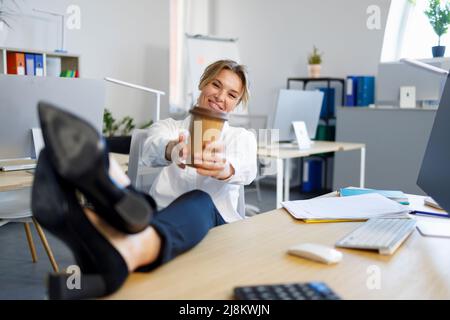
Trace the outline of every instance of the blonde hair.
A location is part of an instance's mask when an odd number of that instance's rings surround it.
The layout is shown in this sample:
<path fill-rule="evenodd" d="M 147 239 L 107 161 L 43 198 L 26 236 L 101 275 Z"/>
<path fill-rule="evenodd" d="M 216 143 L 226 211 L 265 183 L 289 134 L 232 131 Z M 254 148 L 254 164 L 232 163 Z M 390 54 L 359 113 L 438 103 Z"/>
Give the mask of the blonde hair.
<path fill-rule="evenodd" d="M 249 88 L 249 84 L 247 78 L 247 70 L 245 66 L 241 65 L 236 62 L 232 60 L 219 60 L 209 65 L 205 70 L 200 80 L 199 87 L 198 87 L 200 91 L 207 85 L 212 82 L 215 78 L 223 69 L 227 69 L 233 72 L 241 79 L 243 87 L 243 91 L 239 103 L 243 103 L 246 107 L 249 100 L 250 95 Z"/>

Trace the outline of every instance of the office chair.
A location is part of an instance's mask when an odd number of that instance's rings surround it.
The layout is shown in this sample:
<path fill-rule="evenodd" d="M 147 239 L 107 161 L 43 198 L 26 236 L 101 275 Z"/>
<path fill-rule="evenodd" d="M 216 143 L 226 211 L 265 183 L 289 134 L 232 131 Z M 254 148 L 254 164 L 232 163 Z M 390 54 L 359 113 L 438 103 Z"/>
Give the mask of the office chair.
<path fill-rule="evenodd" d="M 138 190 L 145 192 L 149 192 L 151 185 L 161 170 L 163 169 L 145 166 L 142 165 L 142 155 L 143 145 L 148 137 L 148 130 L 142 129 L 135 129 L 132 134 L 128 166 L 128 171 L 127 173 L 133 186 Z M 245 197 L 244 186 L 240 186 L 238 204 L 237 210 L 242 218 L 246 218 L 246 212 Z"/>
<path fill-rule="evenodd" d="M 258 129 L 267 129 L 268 117 L 265 115 L 236 114 L 235 114 L 230 114 L 229 123 L 232 126 L 238 127 L 242 127 L 248 130 L 256 130 L 256 135 Z M 257 176 L 254 180 L 255 188 L 246 188 L 246 192 L 256 191 L 257 197 L 258 202 L 262 202 L 261 190 L 260 186 L 260 182 L 264 177 L 261 173 L 263 164 L 258 160 Z M 256 205 L 246 204 L 246 216 L 252 216 L 256 214 L 260 213 L 260 209 Z M 258 142 L 258 134 L 256 138 Z"/>
<path fill-rule="evenodd" d="M 33 240 L 30 225 L 30 223 L 33 223 L 43 245 L 53 269 L 56 272 L 60 271 L 54 257 L 54 256 L 43 230 L 34 218 L 31 209 L 31 187 L 22 189 L 10 191 L 0 192 L 0 226 L 10 222 L 14 222 L 23 223 L 33 263 L 37 262 L 37 258 L 36 249 Z"/>
<path fill-rule="evenodd" d="M 143 165 L 142 158 L 143 145 L 148 137 L 148 130 L 144 129 L 134 129 L 132 135 L 130 149 L 129 159 L 128 164 L 128 171 L 127 173 L 130 179 L 132 185 L 138 190 L 145 192 L 149 192 L 151 186 L 154 180 L 160 172 L 162 168 L 149 167 Z"/>

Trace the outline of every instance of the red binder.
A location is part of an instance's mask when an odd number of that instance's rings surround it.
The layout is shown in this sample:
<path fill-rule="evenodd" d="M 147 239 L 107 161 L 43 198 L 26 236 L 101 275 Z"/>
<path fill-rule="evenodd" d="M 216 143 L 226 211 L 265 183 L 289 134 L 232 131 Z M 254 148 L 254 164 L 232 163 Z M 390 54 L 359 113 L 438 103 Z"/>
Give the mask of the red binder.
<path fill-rule="evenodd" d="M 10 74 L 25 75 L 25 55 L 24 53 L 12 52 L 8 52 L 7 55 L 7 73 Z"/>

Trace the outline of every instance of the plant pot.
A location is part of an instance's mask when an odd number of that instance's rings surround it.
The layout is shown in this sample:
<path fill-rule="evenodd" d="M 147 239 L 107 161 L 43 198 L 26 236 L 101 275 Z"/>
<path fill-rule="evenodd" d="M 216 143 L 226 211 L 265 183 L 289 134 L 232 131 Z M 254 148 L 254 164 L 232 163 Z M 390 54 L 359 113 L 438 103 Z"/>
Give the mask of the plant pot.
<path fill-rule="evenodd" d="M 446 47 L 444 46 L 434 46 L 433 48 L 432 46 L 432 51 L 433 57 L 442 57 L 444 56 Z"/>
<path fill-rule="evenodd" d="M 312 64 L 314 65 L 308 65 L 308 73 L 310 78 L 319 78 L 321 73 L 321 65 L 317 64 Z"/>
<path fill-rule="evenodd" d="M 130 150 L 131 142 L 131 136 L 115 136 L 113 137 L 105 137 L 108 147 L 109 152 L 124 154 L 129 154 Z"/>

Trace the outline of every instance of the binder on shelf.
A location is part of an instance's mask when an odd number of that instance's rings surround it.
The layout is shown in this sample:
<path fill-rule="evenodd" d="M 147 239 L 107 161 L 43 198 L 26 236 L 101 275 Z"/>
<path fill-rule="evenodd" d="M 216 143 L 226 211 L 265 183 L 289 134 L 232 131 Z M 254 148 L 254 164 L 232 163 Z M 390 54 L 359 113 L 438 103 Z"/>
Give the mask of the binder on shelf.
<path fill-rule="evenodd" d="M 346 82 L 346 106 L 355 106 L 356 104 L 357 83 L 357 77 L 355 76 L 348 76 Z"/>
<path fill-rule="evenodd" d="M 25 75 L 25 57 L 24 53 L 14 52 L 7 52 L 7 74 Z"/>
<path fill-rule="evenodd" d="M 25 59 L 26 71 L 26 75 L 33 76 L 35 75 L 35 59 L 34 54 L 26 53 L 25 54 Z"/>
<path fill-rule="evenodd" d="M 374 103 L 375 99 L 375 76 L 347 76 L 346 101 L 346 106 L 357 106 L 359 107 L 368 106 Z"/>
<path fill-rule="evenodd" d="M 35 76 L 44 76 L 44 66 L 43 55 L 41 54 L 35 54 L 34 57 L 34 72 Z"/>
<path fill-rule="evenodd" d="M 357 80 L 357 91 L 356 98 L 357 96 L 357 101 L 356 105 L 359 106 L 369 106 L 369 105 L 374 103 L 375 80 L 376 79 L 372 76 L 360 76 Z"/>
<path fill-rule="evenodd" d="M 302 192 L 311 192 L 318 191 L 322 189 L 322 162 L 320 158 L 311 158 L 304 161 L 303 173 L 302 182 Z"/>
<path fill-rule="evenodd" d="M 321 119 L 328 119 L 335 116 L 335 88 L 319 88 L 320 91 L 324 93 L 324 94 L 321 111 L 320 116 Z"/>

